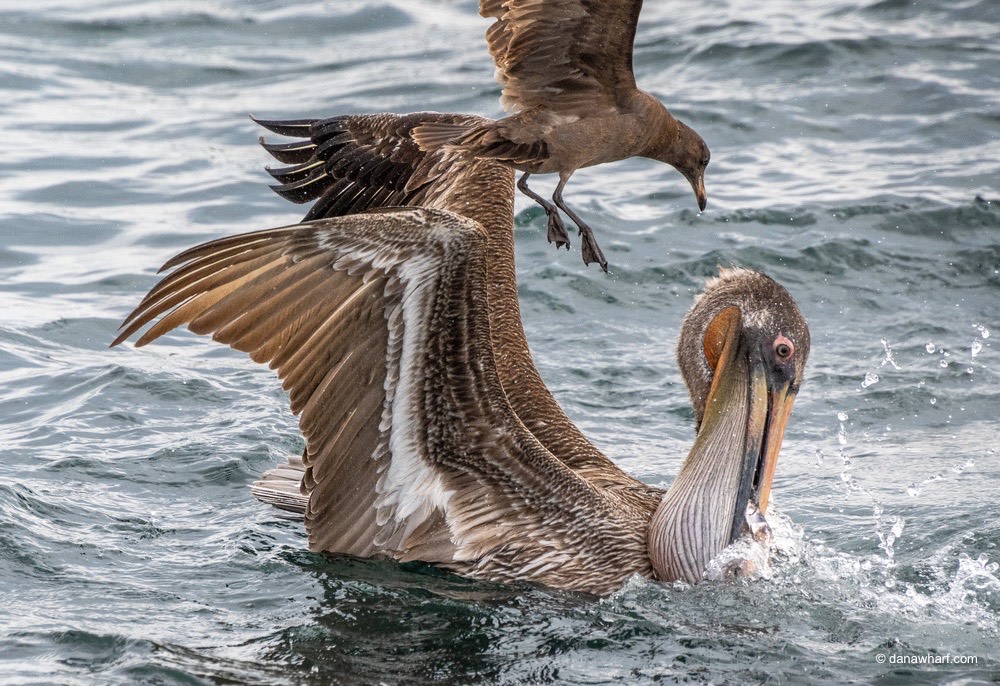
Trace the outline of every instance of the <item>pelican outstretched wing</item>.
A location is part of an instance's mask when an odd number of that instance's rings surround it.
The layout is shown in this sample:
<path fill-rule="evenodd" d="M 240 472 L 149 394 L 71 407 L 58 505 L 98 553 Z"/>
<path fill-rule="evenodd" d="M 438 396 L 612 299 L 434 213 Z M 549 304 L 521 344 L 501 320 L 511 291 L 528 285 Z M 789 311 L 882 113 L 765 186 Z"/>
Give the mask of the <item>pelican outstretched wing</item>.
<path fill-rule="evenodd" d="M 385 554 L 401 560 L 420 559 L 473 575 L 534 580 L 554 586 L 600 590 L 580 568 L 595 570 L 610 588 L 635 571 L 635 559 L 645 557 L 645 535 L 613 500 L 554 458 L 516 417 L 498 380 L 486 309 L 486 234 L 479 224 L 449 212 L 421 209 L 396 209 L 307 223 L 216 240 L 184 252 L 163 266 L 174 270 L 155 287 L 126 320 L 115 345 L 152 323 L 136 342 L 142 346 L 181 324 L 244 352 L 277 371 L 306 440 L 302 486 L 310 549 L 360 555 Z M 576 575 L 565 579 L 561 572 L 571 562 Z M 621 578 L 608 580 L 608 571 L 621 569 Z"/>
<path fill-rule="evenodd" d="M 454 150 L 443 148 L 424 151 L 411 136 L 415 128 L 427 124 L 467 127 L 488 123 L 486 119 L 474 116 L 426 112 L 403 115 L 391 114 L 350 115 L 321 119 L 308 119 L 285 121 L 254 120 L 274 133 L 300 139 L 286 143 L 269 143 L 261 139 L 261 145 L 279 161 L 289 166 L 267 169 L 279 183 L 271 188 L 283 197 L 297 203 L 316 201 L 303 220 L 345 215 L 388 206 L 419 206 L 449 209 L 442 201 L 451 187 L 451 180 L 463 178 L 477 162 L 456 154 Z"/>

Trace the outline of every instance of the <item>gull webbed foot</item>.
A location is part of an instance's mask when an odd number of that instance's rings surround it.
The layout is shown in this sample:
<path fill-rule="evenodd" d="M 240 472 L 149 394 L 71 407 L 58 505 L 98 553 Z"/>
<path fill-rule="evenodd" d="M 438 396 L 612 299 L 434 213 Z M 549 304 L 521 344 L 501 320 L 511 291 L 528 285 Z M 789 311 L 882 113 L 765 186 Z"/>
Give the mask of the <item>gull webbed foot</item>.
<path fill-rule="evenodd" d="M 555 243 L 557 250 L 564 245 L 568 250 L 570 246 L 570 240 L 563 221 L 556 208 L 550 205 L 546 210 L 546 215 L 548 220 L 547 235 L 547 239 L 549 243 Z"/>
<path fill-rule="evenodd" d="M 608 263 L 600 247 L 597 242 L 593 230 L 563 201 L 562 191 L 569 177 L 561 179 L 553 195 L 553 199 L 557 207 L 564 212 L 577 224 L 581 238 L 581 252 L 584 263 L 588 265 L 595 262 L 599 264 L 604 272 L 608 273 Z"/>
<path fill-rule="evenodd" d="M 588 225 L 578 222 L 579 230 L 581 238 L 581 251 L 583 260 L 586 265 L 595 262 L 599 264 L 604 272 L 608 273 L 608 263 L 600 247 L 597 242 L 592 229 Z"/>
<path fill-rule="evenodd" d="M 564 246 L 569 249 L 570 244 L 569 237 L 562 219 L 559 215 L 558 208 L 531 190 L 527 185 L 527 180 L 531 174 L 526 172 L 518 179 L 517 186 L 519 190 L 537 203 L 544 209 L 548 221 L 547 234 L 547 240 L 551 243 L 555 243 L 557 248 Z"/>

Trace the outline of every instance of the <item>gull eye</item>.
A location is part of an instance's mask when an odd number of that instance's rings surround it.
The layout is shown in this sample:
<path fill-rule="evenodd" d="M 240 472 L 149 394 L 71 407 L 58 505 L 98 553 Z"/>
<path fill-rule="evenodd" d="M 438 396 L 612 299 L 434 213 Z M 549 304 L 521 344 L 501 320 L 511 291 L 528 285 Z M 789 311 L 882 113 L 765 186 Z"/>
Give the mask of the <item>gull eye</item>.
<path fill-rule="evenodd" d="M 778 358 L 785 360 L 791 357 L 794 352 L 794 346 L 791 340 L 781 334 L 775 339 L 774 346 L 774 351 Z"/>

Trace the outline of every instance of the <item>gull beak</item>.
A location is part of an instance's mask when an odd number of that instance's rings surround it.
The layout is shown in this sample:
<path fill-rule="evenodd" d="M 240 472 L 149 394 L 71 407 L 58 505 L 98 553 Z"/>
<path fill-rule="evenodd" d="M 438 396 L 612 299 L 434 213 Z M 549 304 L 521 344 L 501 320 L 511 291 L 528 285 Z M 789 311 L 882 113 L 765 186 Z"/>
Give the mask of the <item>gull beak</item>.
<path fill-rule="evenodd" d="M 691 184 L 695 194 L 698 205 L 700 211 L 704 211 L 707 205 L 708 197 L 704 182 L 704 169 L 701 169 L 689 178 Z"/>

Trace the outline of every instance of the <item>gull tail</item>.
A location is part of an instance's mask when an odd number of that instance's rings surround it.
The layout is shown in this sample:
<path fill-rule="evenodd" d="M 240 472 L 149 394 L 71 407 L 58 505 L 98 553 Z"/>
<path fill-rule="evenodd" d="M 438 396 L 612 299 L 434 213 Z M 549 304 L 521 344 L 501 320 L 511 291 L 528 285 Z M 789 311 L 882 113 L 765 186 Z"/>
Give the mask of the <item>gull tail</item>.
<path fill-rule="evenodd" d="M 446 122 L 428 122 L 415 127 L 412 133 L 412 137 L 422 150 L 429 151 L 450 145 L 460 145 L 459 141 L 472 131 L 484 127 L 480 126 L 470 126 L 466 124 Z"/>

